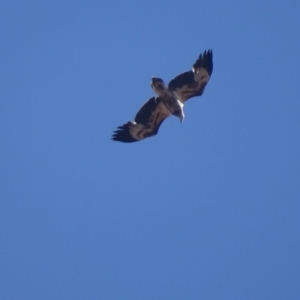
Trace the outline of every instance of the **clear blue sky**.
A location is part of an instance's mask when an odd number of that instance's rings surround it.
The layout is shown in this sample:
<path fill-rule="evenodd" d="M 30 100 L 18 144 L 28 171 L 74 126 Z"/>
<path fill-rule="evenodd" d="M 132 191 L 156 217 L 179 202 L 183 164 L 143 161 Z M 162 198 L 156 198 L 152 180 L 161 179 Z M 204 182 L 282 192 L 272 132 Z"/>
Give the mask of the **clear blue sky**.
<path fill-rule="evenodd" d="M 83 299 L 124 300 L 180 299 L 229 300 L 300 300 L 300 140 L 300 86 L 299 81 L 300 59 L 300 1 L 22 1 L 2 0 L 0 6 L 1 47 L 0 56 L 0 298 L 4 300 L 69 300 Z M 189 70 L 200 52 L 210 48 L 214 50 L 214 72 L 203 96 L 190 100 L 185 107 L 186 118 L 182 126 L 176 117 L 169 118 L 162 126 L 157 136 L 138 143 L 124 144 L 111 141 L 110 136 L 115 128 L 132 119 L 141 105 L 154 95 L 150 85 L 151 76 L 159 76 L 167 82 L 181 72 Z"/>

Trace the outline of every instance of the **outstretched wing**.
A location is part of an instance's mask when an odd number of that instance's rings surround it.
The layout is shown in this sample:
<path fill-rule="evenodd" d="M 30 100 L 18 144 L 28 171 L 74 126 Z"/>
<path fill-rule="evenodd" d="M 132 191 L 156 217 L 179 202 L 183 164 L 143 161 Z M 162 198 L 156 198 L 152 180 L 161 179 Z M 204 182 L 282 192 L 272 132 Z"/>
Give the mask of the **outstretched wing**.
<path fill-rule="evenodd" d="M 167 117 L 171 115 L 169 111 L 162 102 L 161 97 L 152 97 L 142 106 L 136 115 L 134 122 L 131 121 L 121 126 L 119 126 L 112 136 L 112 140 L 123 142 L 135 142 L 153 136 L 157 134 L 160 126 Z"/>
<path fill-rule="evenodd" d="M 204 91 L 205 87 L 209 80 L 213 70 L 213 55 L 212 50 L 206 50 L 201 54 L 193 66 L 193 71 L 188 71 L 181 74 L 176 77 L 169 82 L 168 88 L 176 93 L 179 99 L 183 103 L 193 97 L 202 95 Z"/>

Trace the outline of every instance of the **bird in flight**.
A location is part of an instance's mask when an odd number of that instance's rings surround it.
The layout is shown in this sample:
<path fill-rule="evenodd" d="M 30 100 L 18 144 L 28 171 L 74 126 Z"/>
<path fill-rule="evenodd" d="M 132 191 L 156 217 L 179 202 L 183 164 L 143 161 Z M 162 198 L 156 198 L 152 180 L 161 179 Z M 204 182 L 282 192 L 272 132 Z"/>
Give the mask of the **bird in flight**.
<path fill-rule="evenodd" d="M 169 82 L 168 86 L 166 86 L 163 80 L 157 77 L 152 77 L 151 87 L 158 96 L 150 98 L 140 109 L 135 116 L 134 121 L 130 121 L 120 127 L 112 134 L 112 140 L 128 143 L 139 141 L 157 134 L 160 126 L 165 119 L 172 115 L 177 116 L 182 123 L 185 117 L 183 108 L 186 101 L 193 97 L 202 95 L 207 84 L 211 76 L 213 69 L 213 55 L 212 50 L 206 50 L 201 54 L 194 64 L 192 70 L 183 73 L 177 76 Z"/>

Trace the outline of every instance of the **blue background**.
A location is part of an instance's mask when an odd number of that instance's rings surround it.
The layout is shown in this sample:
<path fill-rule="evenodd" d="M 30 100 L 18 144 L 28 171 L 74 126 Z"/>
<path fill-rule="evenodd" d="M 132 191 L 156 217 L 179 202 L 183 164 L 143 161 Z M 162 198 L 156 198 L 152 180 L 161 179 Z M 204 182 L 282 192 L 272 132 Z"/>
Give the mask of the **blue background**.
<path fill-rule="evenodd" d="M 209 299 L 300 299 L 300 161 L 299 122 L 300 110 L 299 74 L 300 66 L 300 1 L 295 1 L 68 1 L 24 1 L 2 0 L 0 6 L 1 47 L 0 58 L 0 299 L 9 299 Z M 174 116 L 164 122 L 157 136 L 138 143 L 124 144 L 111 141 L 110 136 L 117 126 L 133 119 L 140 106 L 154 94 L 150 86 L 151 76 L 159 76 L 167 82 L 180 73 L 190 69 L 200 53 L 210 47 L 214 52 L 214 71 L 203 96 L 188 101 L 185 107 L 186 118 L 182 126 Z"/>

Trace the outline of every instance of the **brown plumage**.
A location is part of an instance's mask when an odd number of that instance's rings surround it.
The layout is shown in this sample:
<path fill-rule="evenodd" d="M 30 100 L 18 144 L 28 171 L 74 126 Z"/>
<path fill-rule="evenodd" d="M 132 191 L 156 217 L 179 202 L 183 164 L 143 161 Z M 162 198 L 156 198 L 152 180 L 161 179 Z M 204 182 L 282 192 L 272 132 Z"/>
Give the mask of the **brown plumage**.
<path fill-rule="evenodd" d="M 211 76 L 213 69 L 213 57 L 212 50 L 207 50 L 202 53 L 194 64 L 192 71 L 188 71 L 181 74 L 176 77 L 166 86 L 162 79 L 154 77 L 153 76 L 151 85 L 153 89 L 159 96 L 150 98 L 140 109 L 136 115 L 135 120 L 118 127 L 111 138 L 116 141 L 127 142 L 135 142 L 157 134 L 160 126 L 165 119 L 171 115 L 179 117 L 182 123 L 184 116 L 183 105 L 189 99 L 196 96 L 201 96 Z"/>

